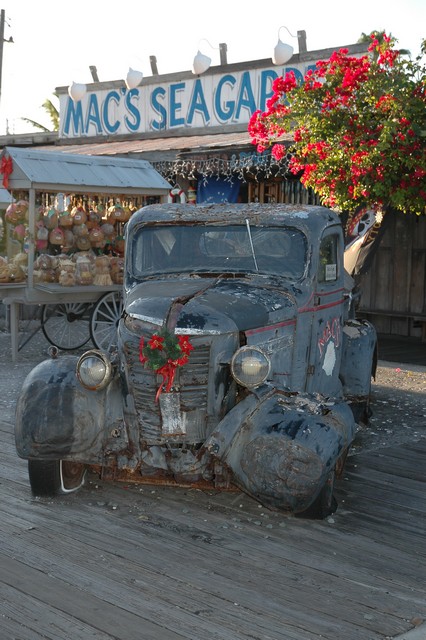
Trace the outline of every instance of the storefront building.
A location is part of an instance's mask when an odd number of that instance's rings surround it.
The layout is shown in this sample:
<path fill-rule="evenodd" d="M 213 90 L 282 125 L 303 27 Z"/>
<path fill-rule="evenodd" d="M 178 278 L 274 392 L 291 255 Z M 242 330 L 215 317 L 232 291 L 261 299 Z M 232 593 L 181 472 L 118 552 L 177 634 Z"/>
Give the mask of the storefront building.
<path fill-rule="evenodd" d="M 56 89 L 60 102 L 60 128 L 56 144 L 65 150 L 78 153 L 126 155 L 147 159 L 174 186 L 170 198 L 192 202 L 248 201 L 271 202 L 316 202 L 315 196 L 303 188 L 298 180 L 288 173 L 289 154 L 277 163 L 268 150 L 260 155 L 251 141 L 246 128 L 251 116 L 257 109 L 264 110 L 271 95 L 273 80 L 291 70 L 302 80 L 305 73 L 316 65 L 317 60 L 329 58 L 333 49 L 305 52 L 293 55 L 286 64 L 277 66 L 269 59 L 233 64 L 222 64 L 197 75 L 190 71 L 161 75 L 154 74 L 133 87 L 123 81 L 97 82 L 84 86 L 60 87 Z M 366 44 L 354 44 L 346 47 L 351 55 L 360 55 L 366 52 Z M 74 89 L 77 97 L 69 98 Z"/>
<path fill-rule="evenodd" d="M 292 70 L 299 79 L 320 60 L 329 58 L 336 48 L 305 52 L 299 45 L 300 52 L 283 65 L 273 65 L 271 58 L 227 65 L 222 59 L 222 64 L 197 75 L 190 71 L 161 75 L 156 72 L 133 85 L 121 80 L 99 82 L 73 87 L 80 96 L 70 97 L 72 87 L 62 86 L 56 89 L 60 104 L 60 129 L 58 133 L 11 136 L 0 139 L 0 146 L 21 146 L 86 155 L 123 157 L 148 160 L 170 185 L 169 200 L 195 203 L 212 202 L 284 202 L 316 205 L 319 201 L 314 193 L 305 189 L 298 178 L 288 172 L 290 151 L 277 163 L 268 151 L 258 153 L 246 129 L 251 116 L 257 109 L 264 110 L 275 78 Z M 407 221 L 402 214 L 397 216 L 385 235 L 370 271 L 363 279 L 361 307 L 377 326 L 380 332 L 426 338 L 426 310 L 425 306 L 426 222 L 425 218 Z M 366 53 L 366 44 L 343 45 L 350 55 L 358 56 Z M 289 150 L 292 141 L 290 136 L 284 143 Z M 387 291 L 385 299 L 381 299 L 381 291 Z M 392 284 L 383 286 L 384 281 Z"/>

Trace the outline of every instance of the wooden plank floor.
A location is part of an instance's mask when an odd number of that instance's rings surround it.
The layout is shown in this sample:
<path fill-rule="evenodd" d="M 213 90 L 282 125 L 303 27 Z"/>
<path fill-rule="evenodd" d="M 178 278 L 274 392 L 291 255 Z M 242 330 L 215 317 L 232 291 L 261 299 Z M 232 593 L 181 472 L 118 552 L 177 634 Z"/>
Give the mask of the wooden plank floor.
<path fill-rule="evenodd" d="M 13 436 L 13 411 L 19 384 L 31 364 L 9 365 L 0 374 L 3 393 L 0 402 L 0 486 L 1 506 L 0 529 L 0 640 L 113 640 L 375 640 L 391 638 L 418 626 L 425 620 L 426 544 L 425 439 L 400 447 L 383 448 L 351 456 L 337 491 L 339 509 L 326 521 L 307 521 L 267 510 L 243 494 L 101 482 L 92 473 L 81 493 L 53 500 L 31 497 L 25 461 L 16 457 Z"/>

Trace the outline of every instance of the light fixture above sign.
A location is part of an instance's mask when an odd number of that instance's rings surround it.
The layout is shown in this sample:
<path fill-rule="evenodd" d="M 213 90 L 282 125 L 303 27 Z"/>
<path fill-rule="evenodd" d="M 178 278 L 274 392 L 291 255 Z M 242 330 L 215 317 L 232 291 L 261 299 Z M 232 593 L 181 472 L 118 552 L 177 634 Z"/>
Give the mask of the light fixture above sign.
<path fill-rule="evenodd" d="M 199 75 L 205 72 L 210 66 L 212 61 L 211 58 L 204 54 L 203 55 L 199 49 L 197 53 L 194 58 L 192 71 L 194 75 Z"/>
<path fill-rule="evenodd" d="M 130 68 L 127 74 L 125 82 L 127 89 L 132 89 L 138 87 L 141 82 L 143 78 L 143 73 L 137 70 Z"/>
<path fill-rule="evenodd" d="M 81 101 L 84 96 L 85 96 L 87 89 L 86 85 L 81 83 L 77 83 L 73 81 L 71 85 L 70 85 L 68 89 L 68 93 L 72 100 L 75 102 Z"/>
<path fill-rule="evenodd" d="M 200 75 L 206 71 L 207 71 L 210 66 L 212 61 L 211 58 L 204 54 L 198 49 L 197 53 L 193 60 L 192 73 L 195 75 Z M 227 47 L 226 43 L 220 43 L 218 47 L 213 47 L 207 39 L 203 39 L 211 48 L 220 51 L 220 65 L 227 65 Z"/>
<path fill-rule="evenodd" d="M 276 46 L 275 46 L 272 58 L 273 65 L 282 65 L 289 61 L 293 55 L 294 51 L 293 47 L 288 44 L 283 42 L 280 38 L 280 32 L 282 28 L 285 28 L 291 37 L 297 38 L 291 34 L 287 27 L 281 26 L 278 31 L 278 41 Z"/>

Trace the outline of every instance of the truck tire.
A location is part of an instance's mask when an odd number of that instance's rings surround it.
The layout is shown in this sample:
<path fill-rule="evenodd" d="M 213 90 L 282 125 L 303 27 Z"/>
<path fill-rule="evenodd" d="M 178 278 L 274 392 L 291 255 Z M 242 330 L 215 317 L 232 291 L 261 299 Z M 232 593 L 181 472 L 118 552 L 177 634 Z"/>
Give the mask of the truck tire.
<path fill-rule="evenodd" d="M 84 483 L 86 469 L 84 465 L 70 461 L 54 460 L 28 460 L 28 467 L 29 479 L 32 492 L 35 496 L 52 496 L 70 493 L 78 490 Z"/>
<path fill-rule="evenodd" d="M 334 491 L 335 469 L 333 469 L 328 475 L 324 484 L 315 500 L 305 511 L 297 513 L 296 516 L 308 519 L 323 519 L 335 512 L 337 508 L 337 501 L 334 496 Z"/>

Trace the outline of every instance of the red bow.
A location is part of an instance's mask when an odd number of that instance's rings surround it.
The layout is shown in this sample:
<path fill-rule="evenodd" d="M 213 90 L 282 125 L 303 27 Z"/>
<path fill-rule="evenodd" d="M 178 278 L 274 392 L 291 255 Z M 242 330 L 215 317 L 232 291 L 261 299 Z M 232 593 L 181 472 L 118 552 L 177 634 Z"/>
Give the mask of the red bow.
<path fill-rule="evenodd" d="M 177 368 L 183 366 L 188 362 L 190 353 L 194 348 L 191 344 L 187 336 L 178 336 L 174 341 L 178 343 L 172 348 L 172 352 L 175 357 L 180 351 L 180 357 L 174 358 L 168 357 L 167 349 L 168 343 L 164 335 L 158 334 L 154 334 L 147 343 L 148 353 L 155 351 L 161 351 L 163 357 L 160 359 L 165 363 L 155 369 L 153 363 L 145 353 L 145 341 L 142 336 L 139 343 L 139 361 L 143 364 L 154 370 L 156 374 L 162 376 L 162 382 L 159 386 L 155 398 L 155 402 L 158 402 L 163 389 L 167 392 L 170 392 L 173 386 Z M 155 358 L 155 365 L 159 361 Z M 166 362 L 163 361 L 167 358 Z"/>
<path fill-rule="evenodd" d="M 158 403 L 163 387 L 165 385 L 165 391 L 170 392 L 173 386 L 177 365 L 175 361 L 167 360 L 169 361 L 155 372 L 163 377 L 163 382 L 159 385 L 154 402 Z"/>
<path fill-rule="evenodd" d="M 0 168 L 0 173 L 3 174 L 3 186 L 7 189 L 9 185 L 9 175 L 12 173 L 13 169 L 13 165 L 12 158 L 9 156 L 3 156 L 1 161 Z"/>

